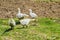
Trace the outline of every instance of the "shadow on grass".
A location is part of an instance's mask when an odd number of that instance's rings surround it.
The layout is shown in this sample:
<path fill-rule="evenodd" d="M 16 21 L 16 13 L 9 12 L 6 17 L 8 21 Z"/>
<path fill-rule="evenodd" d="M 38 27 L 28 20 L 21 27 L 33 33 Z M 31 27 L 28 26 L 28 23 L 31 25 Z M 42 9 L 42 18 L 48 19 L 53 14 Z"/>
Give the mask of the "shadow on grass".
<path fill-rule="evenodd" d="M 20 24 L 20 21 L 18 20 L 16 20 L 16 25 Z"/>
<path fill-rule="evenodd" d="M 20 24 L 19 20 L 18 22 L 17 20 L 16 25 Z"/>
<path fill-rule="evenodd" d="M 10 28 L 6 30 L 2 33 L 2 35 L 1 36 L 7 32 L 8 32 L 12 30 L 14 30 Z"/>

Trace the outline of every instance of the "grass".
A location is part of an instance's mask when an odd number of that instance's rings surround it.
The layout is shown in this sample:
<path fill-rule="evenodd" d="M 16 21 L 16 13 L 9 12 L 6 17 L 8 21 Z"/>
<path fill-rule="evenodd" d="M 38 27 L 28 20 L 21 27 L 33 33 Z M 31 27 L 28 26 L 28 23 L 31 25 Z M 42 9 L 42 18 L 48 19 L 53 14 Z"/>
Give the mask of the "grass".
<path fill-rule="evenodd" d="M 56 40 L 60 40 L 60 24 L 56 22 L 52 22 L 54 21 L 48 18 L 38 18 L 39 22 L 38 20 L 38 25 L 37 26 L 33 26 L 31 25 L 27 28 L 20 28 L 23 26 L 19 25 L 16 25 L 14 28 L 14 30 L 12 30 L 3 34 L 3 33 L 5 30 L 10 28 L 10 26 L 8 24 L 8 19 L 3 20 L 5 19 L 0 19 L 0 40 Z M 54 38 L 55 39 L 53 39 L 53 38 Z"/>

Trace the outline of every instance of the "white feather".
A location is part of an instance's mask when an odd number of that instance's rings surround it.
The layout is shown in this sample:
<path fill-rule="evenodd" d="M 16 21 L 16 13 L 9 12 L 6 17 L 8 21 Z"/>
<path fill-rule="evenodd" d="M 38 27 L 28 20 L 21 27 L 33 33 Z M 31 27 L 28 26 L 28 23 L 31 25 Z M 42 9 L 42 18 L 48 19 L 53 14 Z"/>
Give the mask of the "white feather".
<path fill-rule="evenodd" d="M 30 23 L 31 19 L 24 19 L 19 21 L 21 22 L 20 23 L 23 25 L 28 25 Z"/>
<path fill-rule="evenodd" d="M 30 16 L 34 18 L 38 16 L 34 13 L 30 13 Z"/>
<path fill-rule="evenodd" d="M 12 19 L 9 19 L 9 26 L 11 23 L 14 27 L 16 24 L 14 20 L 15 19 L 10 18 Z"/>

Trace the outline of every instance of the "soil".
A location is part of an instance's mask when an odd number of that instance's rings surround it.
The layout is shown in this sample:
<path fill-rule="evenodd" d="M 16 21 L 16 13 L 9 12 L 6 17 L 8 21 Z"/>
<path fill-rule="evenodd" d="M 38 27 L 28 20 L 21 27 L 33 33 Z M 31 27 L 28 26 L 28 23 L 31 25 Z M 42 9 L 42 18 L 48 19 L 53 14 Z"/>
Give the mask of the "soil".
<path fill-rule="evenodd" d="M 34 12 L 40 17 L 44 17 L 55 18 L 60 18 L 60 2 L 43 2 L 45 1 L 40 2 L 36 2 L 29 0 L 0 0 L 0 18 L 7 18 L 12 17 L 10 16 L 16 17 L 16 15 L 18 11 L 17 9 L 18 7 L 21 8 L 21 12 L 24 13 L 29 14 L 29 10 L 27 10 L 31 8 L 33 11 Z M 10 14 L 8 13 L 11 12 Z"/>

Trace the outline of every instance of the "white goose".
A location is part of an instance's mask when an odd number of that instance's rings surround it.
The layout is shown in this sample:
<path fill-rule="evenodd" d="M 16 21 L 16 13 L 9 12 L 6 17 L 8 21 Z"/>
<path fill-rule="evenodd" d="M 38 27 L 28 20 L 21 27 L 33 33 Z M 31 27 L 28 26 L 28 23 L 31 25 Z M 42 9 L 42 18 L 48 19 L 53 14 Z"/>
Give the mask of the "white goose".
<path fill-rule="evenodd" d="M 25 25 L 27 27 L 31 21 L 34 21 L 36 19 L 31 19 L 28 18 L 20 20 L 21 26 L 22 24 L 24 28 Z"/>
<path fill-rule="evenodd" d="M 26 16 L 29 16 L 26 14 L 21 13 L 21 11 L 19 7 L 18 9 L 18 14 L 16 15 L 18 19 L 22 19 Z"/>
<path fill-rule="evenodd" d="M 34 18 L 39 17 L 34 13 L 32 11 L 32 9 L 29 9 L 31 18 Z"/>
<path fill-rule="evenodd" d="M 16 24 L 14 19 L 12 18 L 10 18 L 8 22 L 9 26 L 11 26 L 11 29 L 14 29 L 14 27 Z"/>

